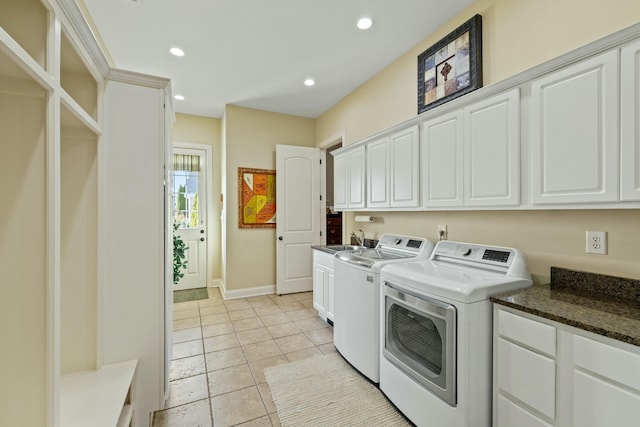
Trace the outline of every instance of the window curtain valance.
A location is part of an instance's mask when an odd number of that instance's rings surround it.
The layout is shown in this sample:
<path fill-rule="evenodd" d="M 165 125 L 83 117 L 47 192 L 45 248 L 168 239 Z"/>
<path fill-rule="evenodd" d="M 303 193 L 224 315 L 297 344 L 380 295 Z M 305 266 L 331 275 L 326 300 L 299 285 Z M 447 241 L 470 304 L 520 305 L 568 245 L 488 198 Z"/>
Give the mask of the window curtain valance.
<path fill-rule="evenodd" d="M 180 154 L 173 154 L 173 171 L 200 171 L 200 157 L 196 155 Z"/>

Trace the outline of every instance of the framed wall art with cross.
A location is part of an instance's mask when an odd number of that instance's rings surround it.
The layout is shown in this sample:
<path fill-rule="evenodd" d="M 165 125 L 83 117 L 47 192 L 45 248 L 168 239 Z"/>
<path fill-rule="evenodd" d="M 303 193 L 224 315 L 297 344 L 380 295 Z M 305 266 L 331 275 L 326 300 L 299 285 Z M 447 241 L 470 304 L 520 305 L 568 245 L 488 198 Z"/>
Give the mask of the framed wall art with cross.
<path fill-rule="evenodd" d="M 475 16 L 457 28 L 445 37 L 418 56 L 418 114 L 482 87 L 482 27 L 480 14 Z"/>

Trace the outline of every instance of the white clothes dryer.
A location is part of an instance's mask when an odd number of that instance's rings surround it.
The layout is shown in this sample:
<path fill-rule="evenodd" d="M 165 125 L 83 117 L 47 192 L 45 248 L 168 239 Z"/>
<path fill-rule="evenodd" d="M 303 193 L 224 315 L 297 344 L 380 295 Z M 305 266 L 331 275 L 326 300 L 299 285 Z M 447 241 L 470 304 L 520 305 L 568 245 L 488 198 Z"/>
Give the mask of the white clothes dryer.
<path fill-rule="evenodd" d="M 383 267 L 380 274 L 381 288 L 380 389 L 416 426 L 461 427 L 489 427 L 491 423 L 492 306 L 489 297 L 494 294 L 529 287 L 532 283 L 522 254 L 516 249 L 447 241 L 439 241 L 428 260 L 407 262 Z"/>

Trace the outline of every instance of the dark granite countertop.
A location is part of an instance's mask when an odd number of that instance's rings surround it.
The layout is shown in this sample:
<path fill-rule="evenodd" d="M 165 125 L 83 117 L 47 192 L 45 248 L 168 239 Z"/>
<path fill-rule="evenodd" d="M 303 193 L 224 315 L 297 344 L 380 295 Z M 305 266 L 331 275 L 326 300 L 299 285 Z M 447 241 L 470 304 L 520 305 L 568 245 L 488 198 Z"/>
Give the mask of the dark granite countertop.
<path fill-rule="evenodd" d="M 640 346 L 640 287 L 640 281 L 590 273 L 586 273 L 552 267 L 550 284 L 534 286 L 525 290 L 495 295 L 491 299 L 494 303 L 506 306 L 594 333 L 634 345 Z"/>

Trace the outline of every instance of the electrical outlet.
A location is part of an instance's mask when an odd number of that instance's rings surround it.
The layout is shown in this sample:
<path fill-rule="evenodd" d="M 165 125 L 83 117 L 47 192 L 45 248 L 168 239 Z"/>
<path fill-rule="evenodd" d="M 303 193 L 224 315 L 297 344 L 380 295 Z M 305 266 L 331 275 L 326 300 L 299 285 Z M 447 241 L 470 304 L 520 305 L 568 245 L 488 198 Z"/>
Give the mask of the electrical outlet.
<path fill-rule="evenodd" d="M 605 255 L 607 254 L 607 232 L 601 231 L 586 231 L 586 253 Z"/>
<path fill-rule="evenodd" d="M 447 225 L 439 225 L 437 226 L 438 234 L 438 240 L 447 240 L 448 236 L 447 235 Z"/>

